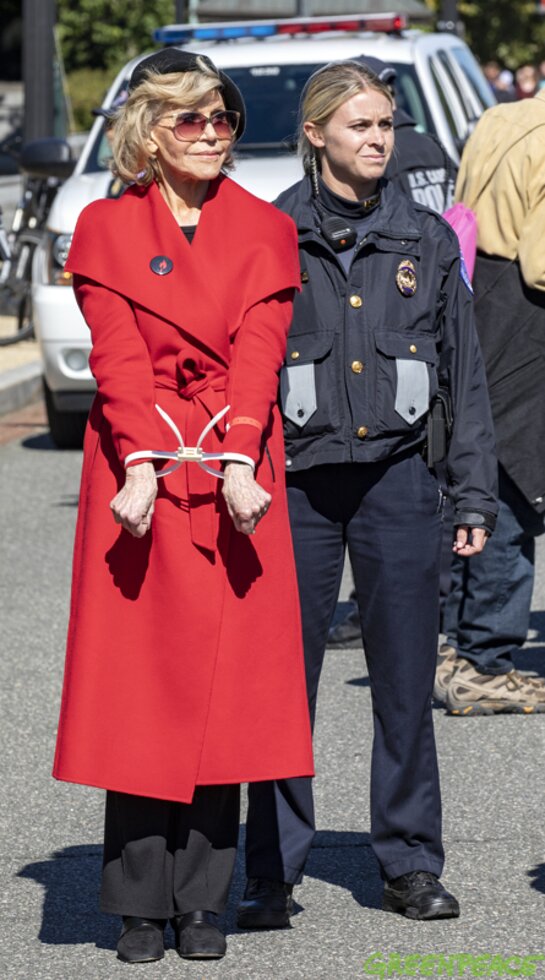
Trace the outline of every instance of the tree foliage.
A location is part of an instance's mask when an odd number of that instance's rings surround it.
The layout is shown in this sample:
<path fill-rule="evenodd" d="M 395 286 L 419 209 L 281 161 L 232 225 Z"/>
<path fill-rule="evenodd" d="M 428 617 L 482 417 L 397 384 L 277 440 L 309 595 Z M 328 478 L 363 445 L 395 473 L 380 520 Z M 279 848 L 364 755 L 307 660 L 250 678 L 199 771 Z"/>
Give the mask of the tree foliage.
<path fill-rule="evenodd" d="M 152 29 L 174 21 L 175 7 L 174 0 L 80 0 L 76 3 L 71 0 L 57 0 L 58 29 L 65 68 L 68 73 L 83 68 L 87 68 L 113 71 L 119 68 L 132 57 L 149 49 L 153 49 Z"/>
<path fill-rule="evenodd" d="M 494 59 L 513 69 L 526 62 L 538 63 L 545 58 L 545 16 L 539 13 L 537 0 L 472 0 L 459 0 L 458 5 L 459 16 L 465 28 L 465 39 L 478 59 L 482 62 Z M 440 0 L 426 0 L 429 6 L 437 12 L 440 7 Z"/>

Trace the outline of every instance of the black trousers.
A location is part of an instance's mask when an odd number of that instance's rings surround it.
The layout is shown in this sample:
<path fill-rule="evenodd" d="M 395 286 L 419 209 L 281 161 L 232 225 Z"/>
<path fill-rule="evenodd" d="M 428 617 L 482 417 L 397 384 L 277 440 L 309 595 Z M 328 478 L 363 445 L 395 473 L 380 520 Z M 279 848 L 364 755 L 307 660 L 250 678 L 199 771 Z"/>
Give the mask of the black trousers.
<path fill-rule="evenodd" d="M 327 465 L 288 475 L 288 497 L 301 603 L 309 706 L 313 722 L 319 682 L 328 634 L 339 592 L 347 546 L 353 569 L 372 696 L 374 727 L 371 781 L 371 831 L 372 845 L 384 877 L 393 878 L 413 870 L 428 870 L 440 876 L 443 865 L 440 791 L 431 705 L 437 650 L 439 610 L 439 579 L 442 524 L 442 497 L 436 477 L 429 471 L 419 453 L 413 451 L 381 463 Z M 302 778 L 250 785 L 246 843 L 247 875 L 299 883 L 315 832 L 311 779 Z M 356 796 L 362 793 L 362 786 L 352 787 Z"/>
<path fill-rule="evenodd" d="M 166 919 L 192 911 L 205 910 L 220 914 L 224 911 L 235 861 L 239 826 L 240 785 L 197 786 L 191 805 L 108 791 L 106 798 L 104 853 L 100 907 L 103 912 L 119 915 Z"/>

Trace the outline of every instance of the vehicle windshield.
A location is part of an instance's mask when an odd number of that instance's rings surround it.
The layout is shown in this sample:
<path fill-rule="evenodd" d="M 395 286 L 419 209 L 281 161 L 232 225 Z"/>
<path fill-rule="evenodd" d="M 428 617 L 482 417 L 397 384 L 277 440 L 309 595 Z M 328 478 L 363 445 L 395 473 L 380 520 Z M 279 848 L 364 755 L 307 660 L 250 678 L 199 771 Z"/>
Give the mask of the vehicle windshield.
<path fill-rule="evenodd" d="M 458 63 L 472 87 L 483 110 L 487 109 L 494 104 L 496 100 L 489 85 L 475 61 L 465 47 L 453 47 L 452 54 Z"/>
<path fill-rule="evenodd" d="M 241 90 L 247 107 L 247 126 L 243 137 L 237 145 L 240 151 L 250 153 L 284 153 L 295 150 L 297 138 L 297 115 L 300 96 L 305 83 L 311 74 L 321 68 L 324 64 L 307 64 L 283 65 L 226 68 L 225 70 Z M 407 64 L 394 64 L 397 73 L 396 88 L 396 101 L 398 106 L 414 118 L 420 131 L 436 133 L 414 66 Z M 103 128 L 88 156 L 85 172 L 108 169 L 111 159 L 111 150 Z"/>

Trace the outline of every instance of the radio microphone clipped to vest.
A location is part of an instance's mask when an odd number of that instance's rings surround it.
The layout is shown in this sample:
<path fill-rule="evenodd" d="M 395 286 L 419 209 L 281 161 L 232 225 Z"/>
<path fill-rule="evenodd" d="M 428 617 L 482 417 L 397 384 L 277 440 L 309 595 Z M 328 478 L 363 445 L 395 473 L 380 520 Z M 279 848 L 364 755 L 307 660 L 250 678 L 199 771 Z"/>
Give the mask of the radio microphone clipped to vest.
<path fill-rule="evenodd" d="M 339 216 L 325 216 L 321 222 L 321 232 L 328 245 L 336 252 L 341 252 L 355 246 L 357 241 L 357 234 L 356 230 L 346 223 L 346 220 Z"/>

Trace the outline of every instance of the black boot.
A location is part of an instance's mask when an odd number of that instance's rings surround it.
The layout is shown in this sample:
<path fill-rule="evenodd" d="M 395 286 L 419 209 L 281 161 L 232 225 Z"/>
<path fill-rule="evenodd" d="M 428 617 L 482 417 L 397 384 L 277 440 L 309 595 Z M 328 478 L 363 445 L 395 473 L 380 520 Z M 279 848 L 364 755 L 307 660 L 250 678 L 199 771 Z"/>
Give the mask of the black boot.
<path fill-rule="evenodd" d="M 460 913 L 458 901 L 443 886 L 436 875 L 430 872 L 420 871 L 413 871 L 385 883 L 383 902 L 383 910 L 399 913 L 409 918 L 417 920 L 425 920 L 458 917 Z"/>
<path fill-rule="evenodd" d="M 240 928 L 247 929 L 269 929 L 290 927 L 290 917 L 293 913 L 293 900 L 292 895 L 293 885 L 285 882 L 258 878 L 248 878 L 244 896 L 238 907 L 237 923 Z"/>

